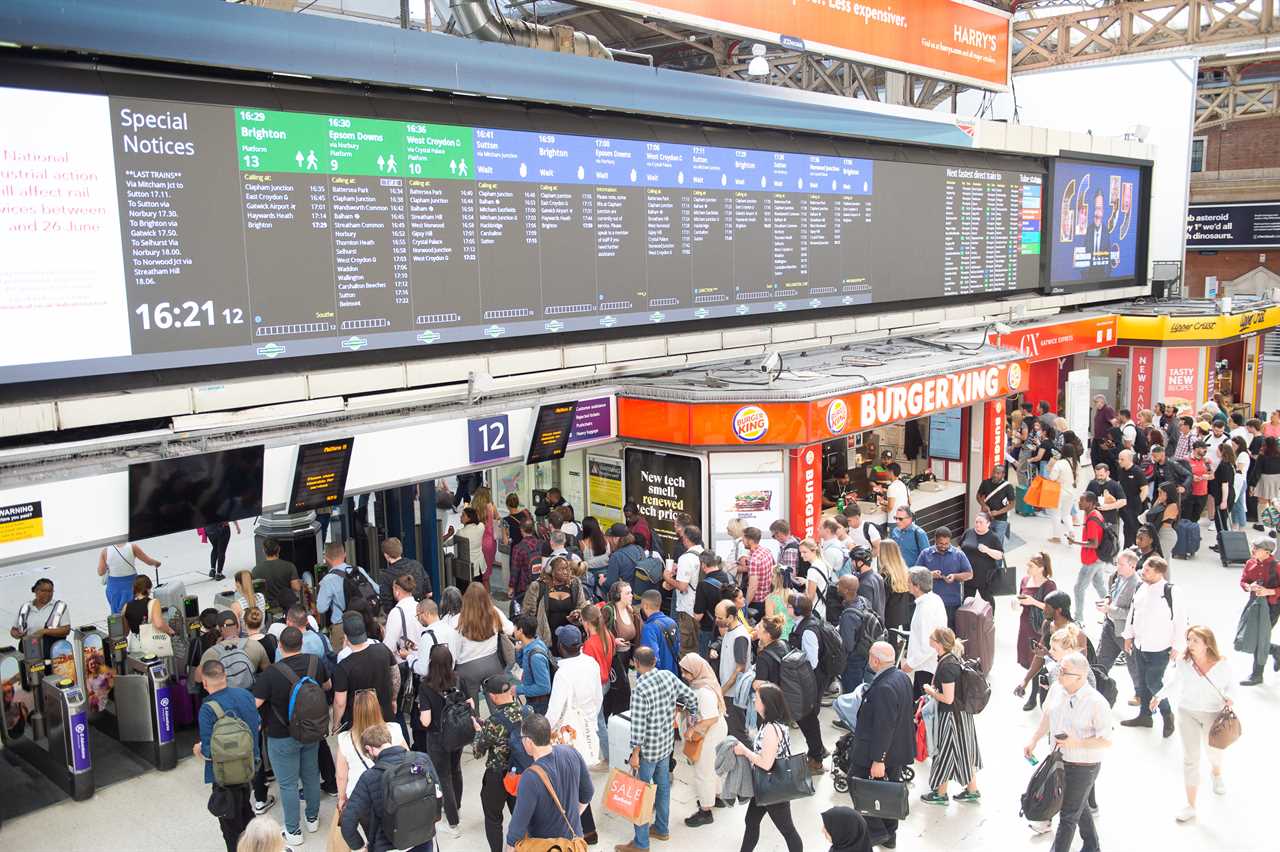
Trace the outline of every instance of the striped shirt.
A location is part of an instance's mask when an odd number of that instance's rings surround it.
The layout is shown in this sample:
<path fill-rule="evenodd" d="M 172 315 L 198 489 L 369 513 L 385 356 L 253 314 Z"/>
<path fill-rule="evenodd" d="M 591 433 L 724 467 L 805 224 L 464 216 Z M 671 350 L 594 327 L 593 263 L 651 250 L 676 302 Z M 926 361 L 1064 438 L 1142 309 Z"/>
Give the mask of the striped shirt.
<path fill-rule="evenodd" d="M 1052 686 L 1043 703 L 1050 719 L 1049 732 L 1051 736 L 1064 733 L 1070 737 L 1083 740 L 1098 737 L 1110 740 L 1113 728 L 1112 712 L 1105 699 L 1095 688 L 1083 684 L 1075 694 L 1070 694 L 1059 683 Z M 1104 749 L 1088 747 L 1062 748 L 1062 756 L 1066 762 L 1080 764 L 1096 764 L 1101 762 Z"/>
<path fill-rule="evenodd" d="M 641 760 L 649 761 L 665 760 L 673 753 L 675 708 L 678 703 L 696 718 L 698 705 L 696 693 L 685 683 L 669 671 L 655 668 L 640 674 L 632 692 L 630 709 L 631 723 L 631 749 L 639 748 Z"/>

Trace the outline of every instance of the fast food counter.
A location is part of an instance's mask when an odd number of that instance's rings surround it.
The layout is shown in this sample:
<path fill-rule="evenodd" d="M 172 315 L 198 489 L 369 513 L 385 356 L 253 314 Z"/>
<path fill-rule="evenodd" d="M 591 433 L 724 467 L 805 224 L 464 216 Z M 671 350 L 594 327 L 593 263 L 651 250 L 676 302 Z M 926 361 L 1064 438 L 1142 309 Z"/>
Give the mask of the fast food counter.
<path fill-rule="evenodd" d="M 939 490 L 916 489 L 910 492 L 910 502 L 912 510 L 917 515 L 917 523 L 928 532 L 937 527 L 945 525 L 953 528 L 953 532 L 958 532 L 955 527 L 963 524 L 964 512 L 964 502 L 967 498 L 967 487 L 961 482 L 938 482 Z M 868 511 L 874 504 L 860 500 L 863 520 L 879 525 L 889 522 L 885 512 L 878 508 L 874 511 Z M 830 518 L 837 514 L 835 507 L 822 511 L 822 518 Z"/>

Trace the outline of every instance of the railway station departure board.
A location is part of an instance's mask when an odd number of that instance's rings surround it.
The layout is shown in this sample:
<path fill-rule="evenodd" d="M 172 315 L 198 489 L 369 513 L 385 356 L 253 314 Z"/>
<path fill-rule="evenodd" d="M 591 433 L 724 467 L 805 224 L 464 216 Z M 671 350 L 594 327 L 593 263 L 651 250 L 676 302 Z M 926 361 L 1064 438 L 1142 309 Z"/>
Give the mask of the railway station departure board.
<path fill-rule="evenodd" d="M 10 330 L 0 340 L 0 383 L 481 340 L 1033 289 L 1038 286 L 1043 174 L 1030 165 L 1023 171 L 298 112 L 0 87 L 0 253 L 0 308 Z"/>

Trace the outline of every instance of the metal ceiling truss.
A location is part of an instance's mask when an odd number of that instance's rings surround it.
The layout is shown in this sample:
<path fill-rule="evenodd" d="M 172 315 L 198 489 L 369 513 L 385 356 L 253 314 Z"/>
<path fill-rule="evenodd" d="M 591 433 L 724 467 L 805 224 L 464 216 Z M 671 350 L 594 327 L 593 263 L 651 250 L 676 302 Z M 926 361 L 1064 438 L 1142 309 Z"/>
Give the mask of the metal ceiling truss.
<path fill-rule="evenodd" d="M 886 101 L 886 69 L 850 61 L 834 59 L 810 53 L 783 52 L 769 54 L 770 74 L 764 78 L 747 75 L 747 62 L 720 63 L 714 71 L 723 77 L 771 84 L 783 87 L 877 101 Z M 908 74 L 906 78 L 907 105 L 931 110 L 952 97 L 963 88 L 949 82 Z"/>
<path fill-rule="evenodd" d="M 1196 91 L 1195 125 L 1197 130 L 1248 120 L 1280 117 L 1280 80 L 1249 81 L 1242 78 L 1246 69 L 1263 61 L 1276 61 L 1277 57 L 1250 57 L 1232 61 L 1226 60 L 1203 62 L 1200 67 L 1201 72 L 1221 71 L 1224 78 L 1221 83 L 1201 84 Z"/>
<path fill-rule="evenodd" d="M 1050 17 L 1030 17 L 1015 19 L 1013 23 L 1013 73 L 1173 48 L 1236 42 L 1280 32 L 1280 0 L 1141 0 L 1133 2 L 1121 2 Z"/>

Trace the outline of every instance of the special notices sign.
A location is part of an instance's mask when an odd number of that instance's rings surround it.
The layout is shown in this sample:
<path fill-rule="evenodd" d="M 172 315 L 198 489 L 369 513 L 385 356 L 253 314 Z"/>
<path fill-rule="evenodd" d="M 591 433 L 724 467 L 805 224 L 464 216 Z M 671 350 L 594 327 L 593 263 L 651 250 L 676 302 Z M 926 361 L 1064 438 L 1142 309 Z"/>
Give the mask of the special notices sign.
<path fill-rule="evenodd" d="M 5 543 L 39 538 L 44 536 L 41 501 L 32 501 L 24 503 L 0 506 L 0 543 Z"/>
<path fill-rule="evenodd" d="M 682 512 L 692 515 L 695 524 L 703 528 L 702 463 L 700 458 L 661 452 L 627 448 L 624 455 L 626 501 L 636 503 L 660 543 L 658 547 L 663 553 L 670 553 L 676 539 L 674 517 Z"/>

